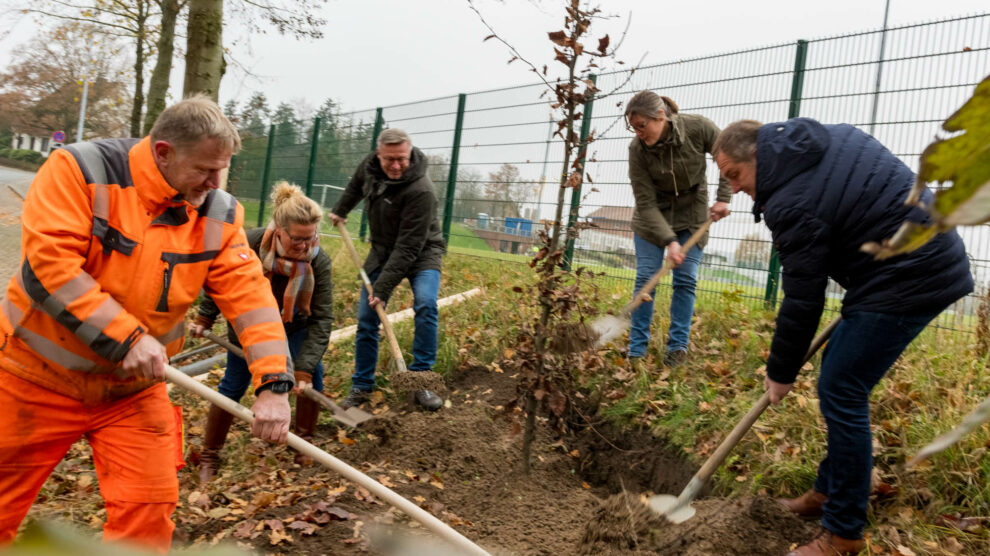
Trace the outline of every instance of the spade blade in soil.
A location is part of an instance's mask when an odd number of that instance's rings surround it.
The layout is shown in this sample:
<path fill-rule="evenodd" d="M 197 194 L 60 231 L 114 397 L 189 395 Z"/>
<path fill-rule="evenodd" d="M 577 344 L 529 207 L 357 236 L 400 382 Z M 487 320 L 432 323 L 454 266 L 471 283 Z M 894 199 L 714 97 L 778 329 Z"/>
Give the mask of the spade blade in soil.
<path fill-rule="evenodd" d="M 618 317 L 611 315 L 605 315 L 592 323 L 591 327 L 594 333 L 597 337 L 596 346 L 602 346 L 620 336 L 627 330 L 630 325 L 630 319 Z"/>
<path fill-rule="evenodd" d="M 649 504 L 652 510 L 672 523 L 677 524 L 683 523 L 695 515 L 696 511 L 690 504 L 679 501 L 679 498 L 672 495 L 656 495 L 649 498 Z"/>

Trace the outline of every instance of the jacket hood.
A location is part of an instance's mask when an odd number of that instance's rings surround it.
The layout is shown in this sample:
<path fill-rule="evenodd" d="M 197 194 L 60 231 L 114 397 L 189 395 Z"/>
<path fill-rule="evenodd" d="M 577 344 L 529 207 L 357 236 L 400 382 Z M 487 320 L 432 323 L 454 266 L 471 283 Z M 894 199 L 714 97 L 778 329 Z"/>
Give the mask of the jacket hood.
<path fill-rule="evenodd" d="M 374 152 L 368 157 L 367 166 L 367 172 L 376 178 L 387 182 L 394 183 L 409 184 L 414 182 L 426 175 L 428 163 L 426 156 L 418 148 L 413 146 L 410 155 L 410 164 L 399 180 L 391 180 L 385 173 L 377 156 Z"/>
<path fill-rule="evenodd" d="M 764 206 L 772 194 L 797 176 L 820 162 L 830 143 L 830 136 L 825 127 L 817 121 L 809 118 L 794 118 L 783 122 L 767 124 L 758 130 L 756 161 L 756 192 L 753 212 L 758 223 Z"/>

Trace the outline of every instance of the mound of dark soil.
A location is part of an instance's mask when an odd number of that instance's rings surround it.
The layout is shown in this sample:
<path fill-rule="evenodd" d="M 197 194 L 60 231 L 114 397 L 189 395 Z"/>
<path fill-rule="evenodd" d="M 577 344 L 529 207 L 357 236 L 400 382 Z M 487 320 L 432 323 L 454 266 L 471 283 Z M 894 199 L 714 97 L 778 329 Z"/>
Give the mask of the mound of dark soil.
<path fill-rule="evenodd" d="M 697 513 L 690 519 L 680 524 L 673 524 L 652 512 L 642 497 L 629 494 L 618 494 L 603 501 L 587 525 L 578 554 L 590 556 L 606 556 L 627 554 L 681 556 L 733 555 L 746 556 L 778 556 L 785 553 L 796 544 L 806 541 L 816 533 L 817 526 L 803 521 L 787 511 L 774 500 L 766 498 L 745 498 L 736 500 L 712 499 L 696 501 L 692 504 Z"/>

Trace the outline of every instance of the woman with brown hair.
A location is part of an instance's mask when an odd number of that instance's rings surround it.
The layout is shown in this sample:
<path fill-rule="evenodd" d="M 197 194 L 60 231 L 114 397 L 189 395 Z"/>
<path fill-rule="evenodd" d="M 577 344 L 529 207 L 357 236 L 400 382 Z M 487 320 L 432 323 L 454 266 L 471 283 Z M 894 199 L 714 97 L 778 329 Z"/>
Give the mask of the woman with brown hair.
<path fill-rule="evenodd" d="M 635 199 L 632 224 L 637 260 L 635 291 L 639 291 L 662 266 L 665 256 L 674 264 L 670 322 L 664 365 L 675 366 L 684 361 L 687 355 L 698 271 L 707 234 L 685 254 L 680 247 L 709 218 L 717 220 L 728 215 L 731 191 L 726 180 L 720 180 L 716 202 L 709 208 L 706 155 L 710 153 L 720 130 L 713 122 L 700 115 L 680 114 L 673 100 L 645 89 L 633 96 L 626 106 L 627 128 L 635 134 L 629 146 L 629 176 Z M 642 304 L 632 313 L 628 357 L 633 361 L 645 356 L 650 337 L 650 327 L 653 316 L 653 300 Z"/>

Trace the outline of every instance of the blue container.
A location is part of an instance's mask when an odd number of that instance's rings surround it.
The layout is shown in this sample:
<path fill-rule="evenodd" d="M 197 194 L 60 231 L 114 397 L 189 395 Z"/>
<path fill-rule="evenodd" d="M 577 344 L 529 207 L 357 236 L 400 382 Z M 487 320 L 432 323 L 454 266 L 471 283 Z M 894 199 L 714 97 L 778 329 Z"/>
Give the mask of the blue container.
<path fill-rule="evenodd" d="M 532 220 L 513 217 L 507 217 L 505 220 L 505 231 L 510 234 L 524 236 L 532 236 Z"/>

